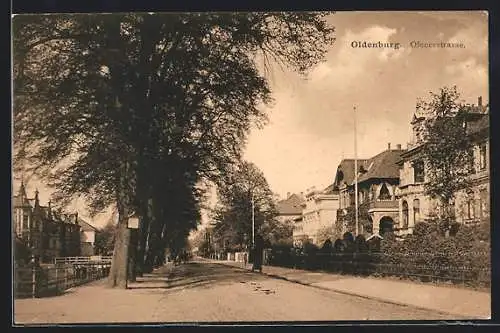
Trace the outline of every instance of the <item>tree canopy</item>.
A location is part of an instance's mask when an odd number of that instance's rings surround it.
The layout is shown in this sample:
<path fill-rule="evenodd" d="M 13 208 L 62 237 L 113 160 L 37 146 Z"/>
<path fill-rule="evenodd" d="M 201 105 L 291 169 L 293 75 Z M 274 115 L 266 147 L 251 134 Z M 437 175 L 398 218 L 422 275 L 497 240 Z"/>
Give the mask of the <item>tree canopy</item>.
<path fill-rule="evenodd" d="M 431 92 L 428 100 L 420 100 L 417 109 L 425 116 L 422 132 L 423 136 L 421 150 L 426 172 L 425 192 L 433 198 L 437 198 L 441 203 L 444 209 L 441 218 L 448 218 L 451 213 L 448 208 L 452 204 L 457 192 L 470 186 L 470 175 L 473 164 L 472 143 L 466 131 L 467 117 L 470 108 L 460 101 L 460 94 L 455 86 L 451 87 L 443 87 L 436 93 Z"/>
<path fill-rule="evenodd" d="M 169 243 L 169 235 L 187 237 L 188 232 L 199 220 L 197 211 L 204 192 L 197 186 L 205 180 L 222 181 L 231 165 L 239 161 L 249 130 L 253 124 L 263 126 L 267 118 L 261 105 L 272 101 L 270 88 L 266 78 L 259 68 L 259 58 L 267 69 L 272 61 L 305 75 L 310 68 L 322 60 L 330 44 L 334 41 L 333 30 L 324 19 L 325 13 L 130 13 L 126 14 L 82 14 L 18 15 L 13 18 L 14 88 L 14 163 L 17 168 L 35 173 L 56 189 L 55 198 L 64 204 L 75 195 L 83 195 L 95 213 L 116 202 L 119 216 L 112 273 L 116 267 L 125 265 L 129 240 L 126 222 L 130 211 L 139 212 L 144 222 L 139 246 L 159 249 Z"/>

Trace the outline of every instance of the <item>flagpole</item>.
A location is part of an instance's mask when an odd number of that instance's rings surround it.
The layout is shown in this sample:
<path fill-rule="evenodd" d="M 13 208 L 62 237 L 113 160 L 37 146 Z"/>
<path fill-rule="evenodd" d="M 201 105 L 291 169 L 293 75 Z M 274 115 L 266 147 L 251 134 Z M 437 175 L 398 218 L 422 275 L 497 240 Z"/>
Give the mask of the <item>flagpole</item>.
<path fill-rule="evenodd" d="M 254 194 L 252 189 L 252 195 L 251 199 L 252 207 L 252 244 L 254 247 L 255 243 L 255 223 L 254 200 Z"/>
<path fill-rule="evenodd" d="M 356 121 L 357 123 L 356 116 L 356 107 L 355 105 L 353 109 L 354 111 L 354 165 L 355 193 L 355 235 L 358 236 L 358 229 L 359 231 L 358 224 L 358 176 L 357 155 L 357 130 Z"/>

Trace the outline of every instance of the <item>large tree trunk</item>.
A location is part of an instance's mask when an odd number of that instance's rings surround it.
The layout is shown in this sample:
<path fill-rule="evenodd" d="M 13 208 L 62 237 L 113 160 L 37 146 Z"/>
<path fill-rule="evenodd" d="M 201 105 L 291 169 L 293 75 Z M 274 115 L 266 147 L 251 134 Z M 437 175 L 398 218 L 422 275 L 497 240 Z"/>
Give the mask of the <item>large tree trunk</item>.
<path fill-rule="evenodd" d="M 127 279 L 129 255 L 130 237 L 130 229 L 128 229 L 128 221 L 130 210 L 130 202 L 131 190 L 129 182 L 129 177 L 130 173 L 129 168 L 129 162 L 127 161 L 124 166 L 121 179 L 117 193 L 118 198 L 117 202 L 119 218 L 118 224 L 116 232 L 116 237 L 112 263 L 108 279 L 108 283 L 110 287 L 117 287 L 125 289 L 127 288 Z"/>
<path fill-rule="evenodd" d="M 127 228 L 128 221 L 128 217 L 126 213 L 126 209 L 123 209 L 119 214 L 119 220 L 116 232 L 116 237 L 111 268 L 108 278 L 108 285 L 111 287 L 116 287 L 126 289 L 127 287 L 127 277 L 128 255 L 128 251 L 130 239 L 130 229 Z"/>

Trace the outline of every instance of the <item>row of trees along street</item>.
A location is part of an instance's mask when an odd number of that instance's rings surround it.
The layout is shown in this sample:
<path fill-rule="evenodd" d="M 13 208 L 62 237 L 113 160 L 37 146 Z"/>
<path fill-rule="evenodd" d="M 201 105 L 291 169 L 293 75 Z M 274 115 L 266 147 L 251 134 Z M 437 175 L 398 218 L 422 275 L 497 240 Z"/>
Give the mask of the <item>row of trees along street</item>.
<path fill-rule="evenodd" d="M 226 182 L 217 187 L 218 205 L 212 210 L 211 220 L 216 223 L 214 228 L 211 232 L 209 240 L 201 231 L 201 237 L 193 239 L 193 246 L 197 247 L 206 255 L 215 251 L 222 252 L 223 250 L 238 251 L 249 249 L 252 243 L 252 234 L 261 235 L 267 246 L 274 245 L 281 243 L 292 244 L 293 225 L 289 222 L 277 220 L 276 200 L 263 174 L 252 162 L 243 161 L 227 174 Z"/>
<path fill-rule="evenodd" d="M 112 265 L 109 277 L 109 286 L 126 288 L 128 260 L 138 273 L 150 271 L 154 264 L 161 261 L 165 248 L 176 251 L 185 244 L 188 233 L 197 226 L 208 180 L 220 186 L 231 178 L 233 166 L 240 162 L 245 141 L 251 126 L 264 126 L 267 117 L 261 106 L 272 102 L 271 92 L 266 75 L 273 63 L 306 75 L 308 70 L 322 60 L 329 46 L 334 41 L 333 30 L 324 19 L 325 13 L 210 13 L 168 14 L 131 13 L 88 15 L 84 14 L 18 15 L 13 18 L 14 170 L 37 176 L 55 189 L 54 199 L 63 207 L 76 196 L 84 196 L 92 213 L 97 213 L 112 205 L 116 206 L 118 214 Z M 139 215 L 141 222 L 137 237 L 132 237 L 127 225 L 128 217 L 133 210 Z"/>

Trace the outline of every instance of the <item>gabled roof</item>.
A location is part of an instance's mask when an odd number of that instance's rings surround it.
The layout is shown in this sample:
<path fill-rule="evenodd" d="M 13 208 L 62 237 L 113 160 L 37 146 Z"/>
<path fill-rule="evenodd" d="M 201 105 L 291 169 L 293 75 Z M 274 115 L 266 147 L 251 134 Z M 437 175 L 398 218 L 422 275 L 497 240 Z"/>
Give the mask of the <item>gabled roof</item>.
<path fill-rule="evenodd" d="M 400 167 L 397 163 L 401 158 L 401 154 L 406 150 L 400 149 L 393 150 L 386 150 L 373 157 L 369 159 L 362 165 L 365 171 L 365 172 L 358 175 L 358 183 L 371 179 L 379 178 L 386 179 L 394 178 L 397 179 L 399 178 L 399 171 Z"/>
<path fill-rule="evenodd" d="M 78 223 L 81 227 L 80 231 L 92 231 L 96 232 L 100 231 L 98 229 L 87 222 L 79 217 L 78 218 Z"/>
<path fill-rule="evenodd" d="M 277 206 L 277 208 L 279 215 L 299 215 L 302 213 L 302 209 L 301 204 L 305 201 L 303 197 L 300 195 L 296 194 L 292 194 L 286 199 L 278 201 Z"/>
<path fill-rule="evenodd" d="M 34 199 L 32 198 L 25 198 L 24 203 L 22 196 L 18 195 L 15 195 L 13 198 L 13 203 L 12 201 L 13 207 L 33 207 L 34 205 Z"/>
<path fill-rule="evenodd" d="M 343 159 L 340 163 L 337 169 L 335 180 L 333 185 L 336 188 L 340 187 L 343 183 L 350 184 L 354 181 L 354 159 Z M 364 159 L 357 159 L 358 167 L 367 161 Z"/>

